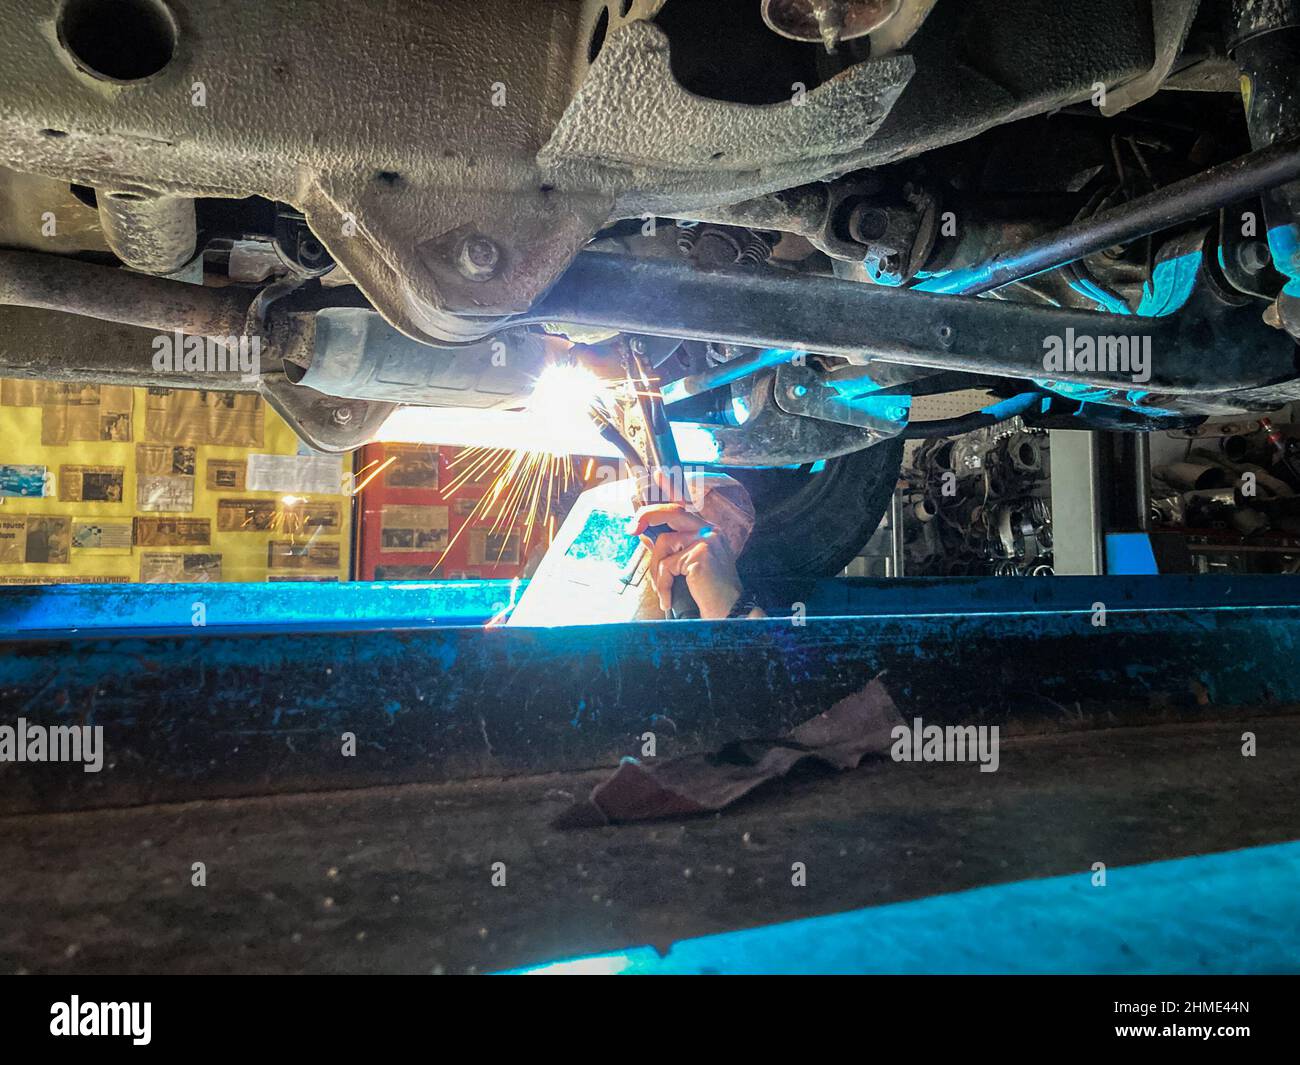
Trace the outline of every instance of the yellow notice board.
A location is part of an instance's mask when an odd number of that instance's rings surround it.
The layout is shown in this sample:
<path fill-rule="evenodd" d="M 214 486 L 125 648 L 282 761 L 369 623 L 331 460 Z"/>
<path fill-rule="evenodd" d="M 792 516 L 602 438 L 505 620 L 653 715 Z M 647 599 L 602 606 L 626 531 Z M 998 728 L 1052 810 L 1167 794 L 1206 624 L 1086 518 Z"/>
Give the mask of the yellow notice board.
<path fill-rule="evenodd" d="M 352 521 L 351 458 L 299 455 L 296 435 L 259 397 L 244 394 L 78 385 L 0 380 L 0 584 L 305 580 L 348 580 Z"/>

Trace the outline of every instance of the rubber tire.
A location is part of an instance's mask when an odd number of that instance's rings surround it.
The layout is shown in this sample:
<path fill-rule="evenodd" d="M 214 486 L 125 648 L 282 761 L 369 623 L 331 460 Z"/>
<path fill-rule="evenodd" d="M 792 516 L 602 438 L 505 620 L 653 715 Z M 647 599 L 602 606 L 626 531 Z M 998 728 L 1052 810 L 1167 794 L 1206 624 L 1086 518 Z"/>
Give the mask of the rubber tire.
<path fill-rule="evenodd" d="M 896 438 L 864 450 L 829 460 L 821 471 L 813 474 L 805 467 L 798 470 L 726 470 L 750 491 L 756 510 L 756 526 L 738 564 L 742 581 L 799 580 L 837 576 L 860 551 L 876 530 L 888 508 L 900 474 L 904 442 Z"/>

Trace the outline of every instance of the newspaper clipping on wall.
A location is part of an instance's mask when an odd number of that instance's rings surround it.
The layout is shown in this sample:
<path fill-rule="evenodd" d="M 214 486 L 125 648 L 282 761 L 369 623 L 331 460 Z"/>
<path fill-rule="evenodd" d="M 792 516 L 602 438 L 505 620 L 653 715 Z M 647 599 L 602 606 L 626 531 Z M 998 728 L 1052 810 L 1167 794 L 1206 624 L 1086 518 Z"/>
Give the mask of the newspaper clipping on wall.
<path fill-rule="evenodd" d="M 381 514 L 381 552 L 429 552 L 446 550 L 449 537 L 448 506 L 384 505 Z"/>

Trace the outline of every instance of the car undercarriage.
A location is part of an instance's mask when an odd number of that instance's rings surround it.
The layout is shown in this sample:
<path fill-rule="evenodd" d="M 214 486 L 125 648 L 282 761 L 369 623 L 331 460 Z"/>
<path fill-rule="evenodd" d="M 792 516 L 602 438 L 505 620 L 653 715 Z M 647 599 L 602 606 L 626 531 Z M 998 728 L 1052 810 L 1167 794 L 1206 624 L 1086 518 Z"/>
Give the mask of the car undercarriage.
<path fill-rule="evenodd" d="M 613 377 L 633 354 L 651 368 L 677 429 L 702 442 L 683 459 L 752 472 L 838 463 L 863 514 L 848 540 L 877 523 L 906 438 L 936 436 L 937 424 L 912 416 L 918 398 L 979 389 L 989 401 L 956 424 L 970 429 L 1015 416 L 1025 425 L 1138 431 L 1189 428 L 1214 415 L 1272 411 L 1300 397 L 1300 217 L 1300 4 L 1209 0 L 759 0 L 443 0 L 437 3 L 202 3 L 192 0 L 2 0 L 0 25 L 0 376 L 261 393 L 313 449 L 344 452 L 385 435 L 393 420 L 430 442 L 511 441 L 511 416 L 535 403 L 538 375 L 558 360 Z"/>

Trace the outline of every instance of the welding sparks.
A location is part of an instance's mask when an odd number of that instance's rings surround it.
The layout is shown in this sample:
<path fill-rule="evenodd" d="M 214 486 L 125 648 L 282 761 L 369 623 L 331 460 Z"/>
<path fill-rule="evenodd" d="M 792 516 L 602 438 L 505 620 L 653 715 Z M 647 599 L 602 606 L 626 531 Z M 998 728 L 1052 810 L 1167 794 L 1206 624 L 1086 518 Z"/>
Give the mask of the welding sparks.
<path fill-rule="evenodd" d="M 578 478 L 572 456 L 567 450 L 543 448 L 508 448 L 484 446 L 465 449 L 448 464 L 454 475 L 443 493 L 445 499 L 471 484 L 485 484 L 485 489 L 470 515 L 450 540 L 437 564 L 441 565 L 467 528 L 487 526 L 487 537 L 500 540 L 494 565 L 499 565 L 507 547 L 511 532 L 519 534 L 521 560 L 535 541 L 545 535 L 547 546 L 553 541 L 555 528 L 554 508 L 573 488 L 589 477 L 592 461 L 587 464 L 588 475 Z M 589 408 L 609 386 L 590 371 L 574 364 L 560 363 L 549 365 L 537 379 L 525 414 L 539 431 L 556 426 L 562 430 L 575 423 L 590 426 Z"/>
<path fill-rule="evenodd" d="M 345 488 L 345 494 L 352 495 L 357 495 L 379 475 L 396 461 L 396 455 L 391 455 L 381 464 L 376 460 L 366 464 L 362 469 L 352 476 L 354 484 L 349 488 Z"/>
<path fill-rule="evenodd" d="M 623 382 L 615 384 L 574 363 L 554 363 L 540 373 L 526 410 L 508 411 L 408 407 L 397 410 L 385 422 L 380 439 L 393 442 L 422 443 L 464 448 L 449 464 L 453 475 L 443 491 L 444 501 L 469 485 L 483 485 L 483 494 L 445 548 L 436 565 L 441 567 L 468 528 L 488 526 L 488 535 L 497 539 L 494 565 L 499 565 L 508 547 L 511 531 L 520 533 L 519 558 L 524 560 L 535 543 L 553 543 L 557 513 L 572 493 L 591 483 L 599 459 L 628 459 L 599 432 L 589 412 L 596 403 L 613 410 L 617 393 L 627 399 L 644 390 Z M 709 464 L 718 460 L 719 448 L 712 426 L 678 422 L 671 427 L 682 461 Z M 580 477 L 573 461 L 574 455 L 586 458 Z"/>
<path fill-rule="evenodd" d="M 471 484 L 485 487 L 471 514 L 451 538 L 434 568 L 443 565 L 467 529 L 488 525 L 488 535 L 496 539 L 494 565 L 499 565 L 507 550 L 511 531 L 520 533 L 519 558 L 526 558 L 535 541 L 554 542 L 556 512 L 566 501 L 567 494 L 591 483 L 599 459 L 630 459 L 623 449 L 602 434 L 591 414 L 594 407 L 614 410 L 620 396 L 624 401 L 657 394 L 647 380 L 611 382 L 575 363 L 559 362 L 547 366 L 538 377 L 526 409 L 517 411 L 405 407 L 391 413 L 381 430 L 380 440 L 464 448 L 450 464 L 454 475 L 442 494 L 444 499 Z M 716 464 L 720 451 L 714 425 L 675 421 L 670 428 L 681 462 Z M 586 457 L 581 477 L 576 474 L 574 455 Z"/>
<path fill-rule="evenodd" d="M 444 492 L 445 499 L 470 484 L 486 484 L 486 489 L 469 516 L 449 542 L 437 564 L 441 565 L 464 532 L 472 526 L 487 527 L 489 537 L 500 537 L 494 565 L 499 565 L 507 547 L 510 532 L 518 532 L 520 539 L 520 556 L 524 556 L 532 544 L 544 533 L 548 546 L 554 535 L 554 507 L 572 487 L 579 483 L 572 458 L 539 452 L 483 448 L 472 448 L 461 452 L 449 464 L 454 476 Z"/>

